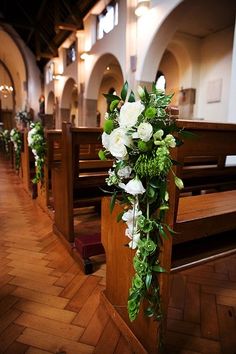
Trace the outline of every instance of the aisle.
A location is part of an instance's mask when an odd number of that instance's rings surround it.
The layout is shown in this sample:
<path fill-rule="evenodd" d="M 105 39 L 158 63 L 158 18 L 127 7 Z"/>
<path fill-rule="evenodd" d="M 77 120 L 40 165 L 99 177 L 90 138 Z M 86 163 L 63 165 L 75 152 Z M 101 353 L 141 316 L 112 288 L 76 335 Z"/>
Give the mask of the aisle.
<path fill-rule="evenodd" d="M 86 276 L 81 272 L 77 264 L 66 251 L 60 241 L 52 232 L 52 221 L 23 190 L 18 178 L 12 170 L 0 160 L 0 301 L 0 353 L 16 354 L 21 353 L 33 354 L 62 353 L 71 354 L 90 353 L 107 354 L 111 353 L 122 354 L 130 353 L 128 345 L 108 317 L 99 302 L 100 291 L 104 289 L 104 278 L 98 275 Z"/>

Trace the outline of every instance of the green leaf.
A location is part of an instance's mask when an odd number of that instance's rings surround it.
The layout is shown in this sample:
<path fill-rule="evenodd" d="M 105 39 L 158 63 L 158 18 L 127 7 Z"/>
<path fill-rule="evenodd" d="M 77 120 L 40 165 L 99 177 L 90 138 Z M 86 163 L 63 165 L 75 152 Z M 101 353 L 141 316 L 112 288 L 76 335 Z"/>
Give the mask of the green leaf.
<path fill-rule="evenodd" d="M 102 159 L 103 161 L 106 160 L 105 152 L 103 150 L 99 150 L 98 155 L 101 161 Z"/>
<path fill-rule="evenodd" d="M 159 265 L 154 265 L 152 268 L 153 271 L 156 272 L 161 273 L 165 273 L 166 271 L 164 268 Z"/>
<path fill-rule="evenodd" d="M 167 228 L 171 235 L 178 234 L 178 232 L 175 232 L 169 225 L 165 225 L 166 229 Z"/>
<path fill-rule="evenodd" d="M 135 102 L 135 96 L 133 91 L 131 89 L 131 92 L 128 99 L 128 102 Z"/>
<path fill-rule="evenodd" d="M 117 100 L 113 100 L 110 104 L 110 110 L 111 112 L 114 111 L 114 110 L 118 105 L 120 101 L 121 100 L 115 99 Z"/>
<path fill-rule="evenodd" d="M 156 93 L 157 89 L 156 88 L 156 84 L 154 81 L 152 84 L 152 92 L 155 93 Z"/>
<path fill-rule="evenodd" d="M 168 240 L 168 237 L 164 230 L 162 226 L 160 224 L 159 229 L 160 234 L 162 237 L 163 238 L 167 240 Z"/>
<path fill-rule="evenodd" d="M 103 95 L 107 100 L 108 103 L 110 103 L 115 100 L 119 100 L 120 101 L 121 100 L 119 96 L 111 94 L 103 94 Z"/>
<path fill-rule="evenodd" d="M 167 204 L 162 204 L 159 209 L 162 210 L 168 210 L 169 209 L 169 205 Z"/>
<path fill-rule="evenodd" d="M 152 273 L 148 273 L 146 276 L 145 282 L 147 290 L 148 288 L 149 290 L 150 284 L 151 286 L 152 277 Z"/>
<path fill-rule="evenodd" d="M 111 214 L 114 208 L 117 194 L 117 192 L 114 192 L 112 198 L 111 197 L 110 208 L 110 209 Z"/>
<path fill-rule="evenodd" d="M 117 222 L 121 221 L 122 219 L 122 217 L 125 212 L 126 211 L 124 211 L 120 212 L 117 216 Z"/>
<path fill-rule="evenodd" d="M 128 82 L 126 81 L 123 86 L 122 88 L 121 95 L 122 100 L 125 101 L 127 96 L 128 88 Z"/>
<path fill-rule="evenodd" d="M 156 189 L 152 188 L 153 187 L 149 185 L 147 188 L 146 192 L 148 197 L 150 198 L 154 198 L 155 194 L 155 190 Z"/>
<path fill-rule="evenodd" d="M 114 124 L 113 120 L 109 119 L 106 119 L 108 120 L 105 120 L 103 130 L 104 128 L 104 132 L 107 134 L 110 134 L 114 128 Z"/>

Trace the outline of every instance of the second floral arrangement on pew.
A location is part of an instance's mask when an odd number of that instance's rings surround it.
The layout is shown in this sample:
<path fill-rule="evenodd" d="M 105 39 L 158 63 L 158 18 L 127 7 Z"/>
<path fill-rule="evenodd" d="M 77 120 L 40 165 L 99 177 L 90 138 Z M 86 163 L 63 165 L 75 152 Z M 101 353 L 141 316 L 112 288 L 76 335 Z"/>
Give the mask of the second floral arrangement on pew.
<path fill-rule="evenodd" d="M 30 122 L 32 122 L 32 117 L 30 113 L 30 112 L 25 109 L 26 110 L 22 110 L 16 113 L 16 120 L 24 126 L 22 127 L 25 127 L 29 126 Z"/>
<path fill-rule="evenodd" d="M 10 139 L 12 142 L 14 147 L 15 155 L 15 167 L 17 171 L 19 171 L 21 163 L 21 159 L 22 141 L 22 135 L 20 131 L 18 129 L 14 128 L 10 131 Z"/>
<path fill-rule="evenodd" d="M 30 125 L 30 129 L 28 133 L 28 143 L 34 155 L 35 159 L 36 173 L 34 178 L 31 182 L 36 183 L 40 182 L 43 183 L 44 173 L 44 167 L 46 151 L 46 143 L 45 139 L 44 132 L 42 125 L 39 121 L 35 123 L 31 123 Z"/>
<path fill-rule="evenodd" d="M 104 159 L 111 154 L 114 158 L 113 168 L 109 170 L 109 176 L 106 181 L 112 190 L 111 207 L 112 212 L 117 197 L 123 207 L 123 212 L 117 217 L 118 221 L 123 220 L 127 226 L 125 233 L 128 239 L 127 246 L 136 250 L 133 260 L 135 273 L 133 277 L 128 296 L 128 310 L 130 321 L 135 320 L 138 315 L 141 303 L 145 298 L 147 306 L 145 312 L 147 316 L 160 320 L 162 316 L 161 303 L 158 280 L 159 274 L 166 271 L 158 261 L 163 240 L 174 232 L 165 221 L 165 214 L 169 207 L 168 201 L 169 197 L 167 189 L 168 175 L 172 173 L 178 188 L 183 188 L 183 181 L 173 173 L 172 166 L 176 163 L 171 157 L 171 150 L 183 143 L 175 136 L 180 132 L 173 119 L 169 116 L 167 107 L 171 101 L 172 95 L 166 95 L 164 91 L 158 90 L 154 84 L 151 93 L 139 86 L 138 91 L 139 97 L 137 101 L 132 90 L 128 95 L 128 84 L 124 83 L 121 93 L 121 97 L 114 95 L 104 95 L 110 104 L 109 109 L 105 116 L 104 131 L 102 136 L 103 150 L 99 152 L 100 158 Z"/>

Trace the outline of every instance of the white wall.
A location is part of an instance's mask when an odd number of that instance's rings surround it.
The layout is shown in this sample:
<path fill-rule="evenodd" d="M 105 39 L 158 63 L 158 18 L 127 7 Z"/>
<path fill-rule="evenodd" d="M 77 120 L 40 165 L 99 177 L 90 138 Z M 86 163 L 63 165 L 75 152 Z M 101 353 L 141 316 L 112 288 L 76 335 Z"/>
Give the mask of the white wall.
<path fill-rule="evenodd" d="M 107 34 L 101 39 L 97 40 L 91 47 L 90 52 L 90 58 L 84 62 L 84 74 L 85 90 L 84 97 L 88 99 L 97 99 L 99 87 L 101 82 L 101 75 L 97 76 L 92 76 L 92 79 L 95 85 L 89 85 L 89 81 L 91 78 L 91 74 L 98 61 L 102 56 L 106 54 L 110 54 L 116 58 L 120 65 L 124 79 L 125 80 L 127 76 L 126 59 L 126 17 L 127 15 L 126 0 L 121 0 L 119 3 L 119 17 L 118 24 L 112 31 Z M 90 21 L 88 17 L 84 23 L 85 29 L 90 35 L 94 39 L 94 21 Z M 104 70 L 106 65 L 110 63 L 104 63 Z M 89 26 L 93 26 L 89 31 Z"/>
<path fill-rule="evenodd" d="M 231 28 L 226 30 L 213 34 L 205 38 L 202 43 L 201 55 L 200 83 L 198 88 L 199 94 L 198 118 L 204 118 L 205 120 L 216 121 L 227 121 L 229 94 L 232 55 L 233 33 L 233 29 Z M 217 85 L 217 80 L 222 80 L 222 89 L 219 102 L 208 103 L 209 95 L 212 95 L 212 92 L 209 92 L 209 85 Z"/>

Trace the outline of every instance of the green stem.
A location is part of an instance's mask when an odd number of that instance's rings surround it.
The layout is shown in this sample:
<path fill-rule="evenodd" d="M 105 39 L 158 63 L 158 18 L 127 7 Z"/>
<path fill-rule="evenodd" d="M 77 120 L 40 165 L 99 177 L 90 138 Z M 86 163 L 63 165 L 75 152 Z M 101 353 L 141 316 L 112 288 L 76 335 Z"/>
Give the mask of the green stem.
<path fill-rule="evenodd" d="M 149 216 L 150 211 L 149 204 L 147 201 L 147 207 L 146 212 L 147 216 L 147 220 L 149 220 L 150 214 Z M 148 232 L 147 235 L 147 239 L 149 239 L 150 232 Z"/>

